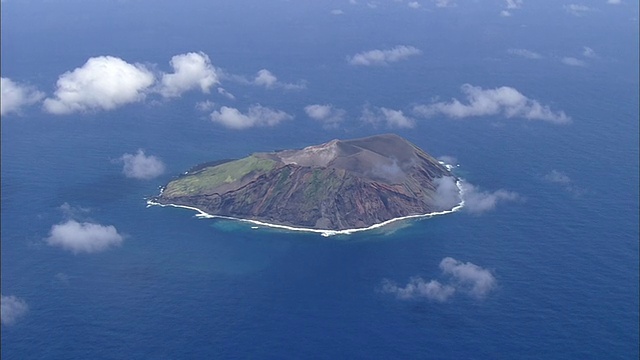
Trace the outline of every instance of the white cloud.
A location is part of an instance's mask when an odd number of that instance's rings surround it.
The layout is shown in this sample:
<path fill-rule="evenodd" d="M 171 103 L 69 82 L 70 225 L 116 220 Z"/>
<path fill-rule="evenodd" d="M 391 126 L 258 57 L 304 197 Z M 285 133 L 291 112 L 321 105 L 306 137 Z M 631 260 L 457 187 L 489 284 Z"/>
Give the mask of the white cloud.
<path fill-rule="evenodd" d="M 466 182 L 462 182 L 462 186 L 464 203 L 464 210 L 468 211 L 474 214 L 480 214 L 487 211 L 493 210 L 499 202 L 520 200 L 520 196 L 516 193 L 501 189 L 493 192 L 489 192 L 481 191 L 473 185 Z"/>
<path fill-rule="evenodd" d="M 505 17 L 509 17 L 513 14 L 507 10 L 502 10 L 500 13 L 501 16 Z"/>
<path fill-rule="evenodd" d="M 506 2 L 506 8 L 509 9 L 518 9 L 522 7 L 523 1 L 521 0 L 505 0 Z"/>
<path fill-rule="evenodd" d="M 261 106 L 260 104 L 256 104 L 249 107 L 248 112 L 245 114 L 241 113 L 238 109 L 224 106 L 218 111 L 214 111 L 211 115 L 212 121 L 219 123 L 228 128 L 241 130 L 256 126 L 274 126 L 283 121 L 293 119 L 293 116 L 283 111 Z"/>
<path fill-rule="evenodd" d="M 570 177 L 563 173 L 554 169 L 543 177 L 547 181 L 555 183 L 566 184 L 570 183 L 571 181 Z"/>
<path fill-rule="evenodd" d="M 595 51 L 591 48 L 586 46 L 584 46 L 582 55 L 585 57 L 590 58 L 597 58 L 598 56 Z"/>
<path fill-rule="evenodd" d="M 335 128 L 344 120 L 346 115 L 346 111 L 342 109 L 336 108 L 333 105 L 329 104 L 322 105 L 318 104 L 312 104 L 314 105 L 309 105 L 304 108 L 306 115 L 313 119 L 322 122 L 326 128 Z"/>
<path fill-rule="evenodd" d="M 476 299 L 481 300 L 485 298 L 493 290 L 497 287 L 497 282 L 492 272 L 488 270 L 469 262 L 464 263 L 448 256 L 441 260 L 439 266 L 443 275 L 449 278 L 448 282 L 444 284 L 437 280 L 431 280 L 427 281 L 420 277 L 411 277 L 408 283 L 404 286 L 398 285 L 394 282 L 387 279 L 383 279 L 380 287 L 380 292 L 393 294 L 399 299 L 403 300 L 426 299 L 441 302 L 445 302 L 451 298 L 457 293 L 464 293 Z"/>
<path fill-rule="evenodd" d="M 622 3 L 621 0 L 608 0 L 607 3 L 610 4 L 617 5 Z"/>
<path fill-rule="evenodd" d="M 0 295 L 0 316 L 2 325 L 12 325 L 21 317 L 28 311 L 28 307 L 27 303 L 23 300 L 19 298 L 14 296 L 10 296 Z"/>
<path fill-rule="evenodd" d="M 434 195 L 434 204 L 438 210 L 450 210 L 461 202 L 460 195 L 460 190 L 457 186 L 455 177 L 449 176 L 445 176 L 443 177 L 434 179 L 434 183 L 436 186 L 436 191 Z"/>
<path fill-rule="evenodd" d="M 439 281 L 435 280 L 426 281 L 420 277 L 412 277 L 408 283 L 404 286 L 399 286 L 395 283 L 387 279 L 382 280 L 381 291 L 384 293 L 388 293 L 395 294 L 398 299 L 406 300 L 423 298 L 440 302 L 446 302 L 455 292 L 455 288 L 449 285 L 442 285 Z"/>
<path fill-rule="evenodd" d="M 159 91 L 164 97 L 178 97 L 184 92 L 198 88 L 204 93 L 209 93 L 211 87 L 219 83 L 218 76 L 208 56 L 202 52 L 192 52 L 173 56 L 170 62 L 174 72 L 170 74 L 163 73 Z"/>
<path fill-rule="evenodd" d="M 443 8 L 456 6 L 453 0 L 433 0 L 435 4 L 436 7 Z"/>
<path fill-rule="evenodd" d="M 17 83 L 8 78 L 2 77 L 0 80 L 0 87 L 1 91 L 0 96 L 0 115 L 5 115 L 9 113 L 18 113 L 24 105 L 25 106 L 32 105 L 40 101 L 45 95 L 31 86 Z"/>
<path fill-rule="evenodd" d="M 347 61 L 352 65 L 363 66 L 384 65 L 406 59 L 411 56 L 420 55 L 422 51 L 412 46 L 399 45 L 391 49 L 383 50 L 373 50 L 360 53 L 347 57 Z"/>
<path fill-rule="evenodd" d="M 204 100 L 206 101 L 197 102 L 195 106 L 196 109 L 203 112 L 208 112 L 214 109 L 216 105 L 215 103 L 209 100 Z"/>
<path fill-rule="evenodd" d="M 591 11 L 593 11 L 593 9 L 587 6 L 578 4 L 570 4 L 568 5 L 564 5 L 563 7 L 566 11 L 572 15 L 580 17 Z"/>
<path fill-rule="evenodd" d="M 390 109 L 382 107 L 378 108 L 369 106 L 368 105 L 364 107 L 360 120 L 364 122 L 372 124 L 375 126 L 382 124 L 389 128 L 413 128 L 415 125 L 415 120 L 404 115 L 402 111 Z"/>
<path fill-rule="evenodd" d="M 220 95 L 222 95 L 231 100 L 235 100 L 236 98 L 235 96 L 223 88 L 222 87 L 218 87 L 217 90 Z"/>
<path fill-rule="evenodd" d="M 431 117 L 439 115 L 444 115 L 453 118 L 460 118 L 499 115 L 509 118 L 517 117 L 532 120 L 540 120 L 560 124 L 570 123 L 571 118 L 562 111 L 556 112 L 534 100 L 528 98 L 514 88 L 505 86 L 493 89 L 485 89 L 465 83 L 460 89 L 466 95 L 467 105 L 454 98 L 451 102 L 439 102 L 427 105 L 419 105 L 414 107 L 414 113 L 426 117 Z"/>
<path fill-rule="evenodd" d="M 123 240 L 123 236 L 119 234 L 114 226 L 110 225 L 106 226 L 98 224 L 86 222 L 80 223 L 74 220 L 67 220 L 66 222 L 52 226 L 49 237 L 44 240 L 51 246 L 57 246 L 70 251 L 75 254 L 84 252 L 87 253 L 94 253 L 103 251 L 113 246 L 119 246 Z"/>
<path fill-rule="evenodd" d="M 511 48 L 513 49 L 508 49 L 507 52 L 512 55 L 519 56 L 528 59 L 541 59 L 542 57 L 540 54 L 526 49 L 521 49 Z"/>
<path fill-rule="evenodd" d="M 343 15 L 344 13 L 344 11 L 340 9 L 334 9 L 333 11 L 332 9 L 330 13 L 333 15 Z"/>
<path fill-rule="evenodd" d="M 472 297 L 479 299 L 483 299 L 491 291 L 496 287 L 496 280 L 492 273 L 488 270 L 469 262 L 464 263 L 455 259 L 450 257 L 446 257 L 441 261 L 439 266 L 445 275 L 449 275 L 453 277 L 457 283 L 456 288 L 467 290 Z"/>
<path fill-rule="evenodd" d="M 152 179 L 163 174 L 165 170 L 165 166 L 161 160 L 154 156 L 146 156 L 143 150 L 139 149 L 136 154 L 124 154 L 120 159 L 124 162 L 123 173 L 126 177 L 144 180 Z"/>
<path fill-rule="evenodd" d="M 413 9 L 418 9 L 422 6 L 421 5 L 419 2 L 415 1 L 412 1 L 407 4 L 408 6 L 409 7 Z"/>
<path fill-rule="evenodd" d="M 141 64 L 130 64 L 119 58 L 110 56 L 92 57 L 82 66 L 70 72 L 66 72 L 59 77 L 54 97 L 45 99 L 44 106 L 45 110 L 54 114 L 67 114 L 75 112 L 98 110 L 110 110 L 126 104 L 144 100 L 147 89 L 156 81 L 154 75 Z"/>
<path fill-rule="evenodd" d="M 561 59 L 561 62 L 566 65 L 572 66 L 583 67 L 587 66 L 587 64 L 586 62 L 576 58 L 572 57 L 565 57 Z"/>
<path fill-rule="evenodd" d="M 278 81 L 278 79 L 273 73 L 266 69 L 260 69 L 257 74 L 252 83 L 259 86 L 263 86 L 268 89 L 277 88 L 282 88 L 288 90 L 296 90 L 303 89 L 307 86 L 303 83 L 295 84 L 289 83 L 285 83 Z"/>

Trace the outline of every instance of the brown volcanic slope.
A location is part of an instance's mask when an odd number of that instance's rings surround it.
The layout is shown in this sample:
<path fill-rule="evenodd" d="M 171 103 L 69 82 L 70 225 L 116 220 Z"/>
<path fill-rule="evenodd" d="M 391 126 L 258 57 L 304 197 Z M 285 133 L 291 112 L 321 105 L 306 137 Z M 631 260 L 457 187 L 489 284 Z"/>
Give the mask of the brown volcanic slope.
<path fill-rule="evenodd" d="M 159 203 L 192 206 L 211 214 L 263 221 L 270 223 L 297 227 L 327 230 L 340 230 L 366 227 L 398 217 L 424 214 L 445 209 L 436 208 L 434 199 L 436 187 L 433 179 L 453 175 L 433 157 L 397 135 L 386 134 L 353 140 L 334 140 L 327 143 L 298 150 L 288 150 L 266 153 L 257 153 L 245 158 L 208 167 L 201 168 L 169 183 L 161 195 L 153 200 Z"/>

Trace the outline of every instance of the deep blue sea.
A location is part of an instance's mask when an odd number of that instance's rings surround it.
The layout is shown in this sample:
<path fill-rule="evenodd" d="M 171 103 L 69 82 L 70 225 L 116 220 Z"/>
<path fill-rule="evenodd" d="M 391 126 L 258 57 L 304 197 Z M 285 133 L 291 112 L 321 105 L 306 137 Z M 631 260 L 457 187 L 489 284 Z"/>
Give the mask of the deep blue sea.
<path fill-rule="evenodd" d="M 110 111 L 51 115 L 34 106 L 1 118 L 1 295 L 16 296 L 29 307 L 13 324 L 2 324 L 2 359 L 637 359 L 639 355 L 639 217 L 638 4 L 628 0 L 619 5 L 585 2 L 593 11 L 575 17 L 555 2 L 526 2 L 509 17 L 501 17 L 502 1 L 484 5 L 459 1 L 456 7 L 441 9 L 424 0 L 420 11 L 407 7 L 407 2 L 379 1 L 376 7 L 342 1 L 196 1 L 184 6 L 172 1 L 8 1 L 2 3 L 2 76 L 30 84 L 51 96 L 58 76 L 83 64 L 91 56 L 110 55 L 168 70 L 172 55 L 201 50 L 225 72 L 251 76 L 264 67 L 286 82 L 306 81 L 306 90 L 263 89 L 223 80 L 221 85 L 238 98 L 233 102 L 215 93 L 190 92 L 169 101 L 154 97 Z M 353 138 L 389 132 L 400 134 L 434 156 L 454 156 L 458 161 L 457 174 L 484 191 L 506 190 L 518 194 L 518 200 L 498 203 L 495 209 L 478 215 L 465 211 L 429 219 L 402 222 L 381 230 L 331 237 L 261 228 L 235 221 L 197 218 L 192 210 L 146 206 L 146 198 L 157 194 L 160 187 L 195 164 L 213 160 L 243 157 L 253 152 L 302 147 L 339 138 Z M 567 125 L 497 116 L 457 119 L 416 117 L 413 129 L 397 129 L 363 123 L 357 118 L 366 104 L 403 110 L 410 117 L 412 105 L 464 97 L 459 88 L 464 82 L 485 88 L 509 86 L 573 118 Z M 458 294 L 443 302 L 421 298 L 405 300 L 380 290 L 385 279 L 405 286 L 413 276 L 447 282 L 438 264 L 447 257 L 474 264 L 493 273 L 497 286 L 482 299 Z M 66 218 L 60 207 L 67 202 L 80 220 L 115 226 L 125 239 L 120 246 L 96 253 L 73 253 L 45 243 L 52 227 Z M 253 102 L 285 111 L 295 117 L 276 126 L 233 131 L 213 122 L 194 103 L 205 100 L 245 110 Z M 420 48 L 423 54 L 382 67 L 353 67 L 345 61 L 347 55 L 403 44 Z M 119 158 L 140 149 L 163 160 L 166 173 L 149 181 L 125 178 Z M 347 111 L 348 118 L 339 128 L 325 128 L 304 114 L 305 105 L 330 103 Z M 568 66 L 559 61 L 563 56 L 579 57 L 585 45 L 597 51 L 597 58 L 582 58 L 588 66 Z M 530 48 L 543 55 L 537 61 L 509 55 L 507 48 Z M 554 171 L 567 177 L 563 183 L 548 180 Z"/>

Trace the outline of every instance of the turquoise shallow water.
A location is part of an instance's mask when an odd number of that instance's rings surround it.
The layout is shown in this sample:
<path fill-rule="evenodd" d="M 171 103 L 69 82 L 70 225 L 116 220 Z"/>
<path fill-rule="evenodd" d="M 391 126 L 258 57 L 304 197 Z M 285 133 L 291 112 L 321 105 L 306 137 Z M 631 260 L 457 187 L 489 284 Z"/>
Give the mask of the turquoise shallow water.
<path fill-rule="evenodd" d="M 310 10 L 298 5 L 277 15 L 289 20 L 271 28 L 258 21 L 247 38 L 236 27 L 223 36 L 197 15 L 187 28 L 171 27 L 137 33 L 131 40 L 113 29 L 113 41 L 93 43 L 80 36 L 76 47 L 63 54 L 43 45 L 47 36 L 11 22 L 25 14 L 3 5 L 3 76 L 27 78 L 47 92 L 61 72 L 80 66 L 88 56 L 104 53 L 163 64 L 176 53 L 201 49 L 229 71 L 249 74 L 265 66 L 289 81 L 308 80 L 308 90 L 287 93 L 228 85 L 238 97 L 237 108 L 257 101 L 295 114 L 295 119 L 277 127 L 232 131 L 211 123 L 193 104 L 214 95 L 189 94 L 170 102 L 147 101 L 113 111 L 55 117 L 30 108 L 22 116 L 2 117 L 2 213 L 2 295 L 18 296 L 30 309 L 12 325 L 2 327 L 2 357 L 7 359 L 238 358 L 472 358 L 625 359 L 638 358 L 638 91 L 636 54 L 603 35 L 572 35 L 578 50 L 586 43 L 602 53 L 602 61 L 593 60 L 588 69 L 574 69 L 548 60 L 570 40 L 548 38 L 543 42 L 518 38 L 530 47 L 538 46 L 548 59 L 534 66 L 521 59 L 505 58 L 504 53 L 524 31 L 503 32 L 500 23 L 462 22 L 479 31 L 463 43 L 477 48 L 449 47 L 433 29 L 454 30 L 446 18 L 432 19 L 431 25 L 406 19 L 407 32 L 384 31 L 399 25 L 369 14 L 358 19 L 376 22 L 383 25 L 359 27 L 320 17 L 314 20 Z M 265 229 L 233 221 L 196 218 L 194 211 L 146 206 L 145 197 L 157 194 L 160 186 L 195 164 L 211 160 L 242 157 L 252 152 L 299 147 L 337 139 L 395 131 L 435 156 L 452 155 L 460 161 L 459 175 L 486 191 L 502 189 L 519 193 L 519 201 L 499 203 L 495 210 L 478 215 L 464 212 L 422 220 L 402 222 L 379 231 L 332 237 Z M 364 103 L 406 109 L 433 96 L 460 97 L 459 88 L 464 81 L 489 88 L 506 84 L 569 114 L 574 120 L 567 126 L 498 117 L 451 120 L 440 118 L 419 121 L 413 130 L 393 130 L 365 125 L 356 118 Z M 459 293 L 442 303 L 425 299 L 403 300 L 381 290 L 384 278 L 403 286 L 414 276 L 448 282 L 438 265 L 446 256 L 490 270 L 498 285 L 481 300 Z M 77 219 L 115 226 L 125 237 L 122 245 L 100 253 L 76 255 L 43 242 L 53 225 L 64 221 L 63 202 L 80 209 Z M 344 65 L 344 54 L 406 41 L 424 50 L 421 60 L 383 68 L 355 69 Z M 141 148 L 163 160 L 168 169 L 161 177 L 143 182 L 125 178 L 116 159 Z M 328 130 L 304 116 L 303 106 L 330 101 L 350 112 L 343 128 Z M 330 29 L 310 43 L 311 33 L 296 30 L 285 45 L 272 39 L 304 25 L 314 28 L 324 24 Z M 33 46 L 21 47 L 5 40 L 7 26 Z M 572 179 L 564 185 L 544 179 L 554 169 Z M 55 34 L 70 35 L 78 23 L 71 23 L 68 29 L 51 26 Z M 165 35 L 162 48 L 144 41 L 160 35 Z M 210 30 L 209 36 L 187 36 L 200 26 Z M 167 4 L 162 3 L 154 16 L 166 21 Z M 97 33 L 111 29 L 112 24 L 91 24 Z M 46 64 L 36 61 L 48 52 L 54 59 Z M 122 25 L 134 26 L 136 22 L 121 14 Z M 250 56 L 242 56 L 248 43 L 254 46 Z M 229 19 L 242 12 L 232 4 Z M 532 20 L 527 26 L 540 30 L 540 24 Z M 131 11 L 142 11 L 141 1 Z"/>

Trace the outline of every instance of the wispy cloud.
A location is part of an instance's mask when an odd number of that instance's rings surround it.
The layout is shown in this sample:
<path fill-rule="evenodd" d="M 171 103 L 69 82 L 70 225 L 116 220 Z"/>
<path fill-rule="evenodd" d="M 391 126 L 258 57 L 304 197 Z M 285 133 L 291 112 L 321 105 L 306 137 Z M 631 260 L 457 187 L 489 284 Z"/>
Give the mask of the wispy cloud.
<path fill-rule="evenodd" d="M 449 176 L 445 176 L 443 177 L 434 179 L 434 183 L 436 187 L 436 189 L 433 200 L 435 205 L 438 210 L 449 210 L 460 203 L 461 199 L 460 194 L 460 190 L 457 185 L 455 177 Z"/>
<path fill-rule="evenodd" d="M 340 9 L 334 9 L 329 12 L 333 15 L 344 15 L 344 11 Z"/>
<path fill-rule="evenodd" d="M 536 59 L 541 59 L 544 57 L 538 53 L 530 50 L 518 48 L 511 48 L 513 49 L 508 49 L 507 52 L 511 55 L 522 57 L 527 59 L 538 60 Z"/>
<path fill-rule="evenodd" d="M 564 5 L 563 8 L 570 14 L 579 17 L 583 16 L 588 13 L 594 10 L 593 9 L 587 6 L 579 4 L 567 4 L 569 5 Z"/>
<path fill-rule="evenodd" d="M 607 3 L 607 4 L 618 5 L 622 3 L 622 1 L 620 0 L 608 0 Z"/>
<path fill-rule="evenodd" d="M 447 278 L 447 282 L 443 283 L 437 280 L 425 280 L 419 276 L 411 277 L 408 283 L 404 285 L 400 285 L 388 279 L 383 279 L 380 287 L 379 292 L 393 294 L 399 299 L 404 300 L 418 300 L 423 299 L 440 302 L 445 302 L 450 299 L 457 293 L 461 293 L 466 294 L 475 299 L 480 300 L 485 299 L 491 291 L 497 287 L 497 280 L 491 271 L 469 262 L 462 262 L 450 257 L 444 257 L 439 264 L 443 276 Z"/>
<path fill-rule="evenodd" d="M 406 285 L 399 285 L 394 282 L 384 278 L 381 285 L 381 292 L 386 293 L 395 294 L 398 299 L 406 300 L 423 298 L 440 302 L 445 302 L 452 296 L 455 294 L 455 288 L 450 285 L 444 285 L 436 280 L 425 281 L 422 277 L 412 277 Z"/>
<path fill-rule="evenodd" d="M 594 49 L 591 48 L 584 45 L 582 55 L 587 58 L 597 58 L 598 56 Z"/>
<path fill-rule="evenodd" d="M 306 115 L 313 119 L 322 122 L 325 128 L 337 128 L 340 123 L 344 120 L 346 115 L 346 111 L 342 109 L 336 108 L 330 104 L 312 104 L 314 105 L 309 105 L 304 108 Z"/>
<path fill-rule="evenodd" d="M 415 1 L 411 1 L 407 3 L 407 6 L 413 9 L 417 9 L 421 8 L 421 4 L 419 2 Z"/>
<path fill-rule="evenodd" d="M 412 46 L 399 45 L 391 49 L 381 50 L 377 49 L 359 53 L 352 56 L 347 57 L 348 64 L 359 66 L 376 66 L 385 65 L 407 59 L 407 58 L 421 54 L 422 51 Z"/>
<path fill-rule="evenodd" d="M 496 286 L 496 280 L 492 273 L 488 270 L 469 262 L 462 262 L 450 257 L 446 257 L 441 261 L 439 266 L 443 274 L 452 276 L 456 284 L 456 289 L 462 289 L 467 292 L 473 297 L 477 299 L 484 299 Z"/>
<path fill-rule="evenodd" d="M 44 100 L 44 109 L 48 112 L 55 114 L 66 114 L 77 112 L 114 109 L 123 105 L 139 101 L 145 98 L 146 92 L 155 82 L 155 78 L 151 71 L 140 64 L 131 64 L 119 58 L 110 56 L 92 57 L 81 67 L 61 75 L 57 82 L 57 88 L 53 97 Z"/>
<path fill-rule="evenodd" d="M 587 63 L 585 61 L 578 59 L 574 57 L 565 57 L 561 59 L 561 62 L 566 65 L 571 66 L 582 67 L 586 67 L 587 65 Z"/>
<path fill-rule="evenodd" d="M 264 87 L 268 89 L 277 88 L 281 88 L 287 90 L 297 90 L 304 89 L 306 86 L 303 81 L 297 84 L 280 82 L 276 76 L 273 73 L 266 69 L 260 69 L 257 74 L 253 81 L 253 84 Z"/>
<path fill-rule="evenodd" d="M 571 181 L 570 177 L 563 173 L 554 169 L 550 172 L 546 174 L 543 178 L 547 181 L 554 183 L 565 184 L 569 184 Z"/>
<path fill-rule="evenodd" d="M 281 110 L 276 110 L 256 104 L 249 107 L 247 113 L 241 113 L 238 109 L 224 106 L 219 110 L 214 111 L 211 115 L 211 120 L 224 126 L 233 129 L 239 130 L 254 127 L 274 126 L 284 121 L 293 119 L 293 116 Z"/>
<path fill-rule="evenodd" d="M 0 80 L 0 87 L 1 91 L 0 96 L 0 115 L 6 115 L 10 113 L 19 113 L 24 106 L 33 105 L 41 100 L 46 96 L 41 92 L 31 86 L 15 82 L 8 78 L 2 77 Z"/>
<path fill-rule="evenodd" d="M 115 227 L 111 225 L 102 225 L 94 223 L 86 222 L 81 223 L 74 220 L 68 220 L 59 224 L 53 225 L 50 231 L 50 235 L 45 240 L 48 245 L 60 247 L 75 254 L 82 253 L 96 253 L 106 250 L 111 247 L 118 246 L 123 242 L 123 236 L 119 234 Z"/>
<path fill-rule="evenodd" d="M 28 305 L 24 300 L 12 295 L 10 296 L 0 295 L 0 316 L 2 325 L 8 326 L 15 324 L 18 319 L 26 314 L 28 310 Z"/>
<path fill-rule="evenodd" d="M 456 6 L 455 1 L 453 0 L 433 0 L 434 3 L 436 7 L 443 8 L 451 7 Z"/>
<path fill-rule="evenodd" d="M 523 4 L 523 0 L 505 0 L 506 4 L 505 4 L 507 9 L 517 9 L 521 8 Z"/>
<path fill-rule="evenodd" d="M 151 155 L 147 156 L 142 149 L 139 149 L 136 154 L 124 154 L 120 159 L 124 164 L 123 173 L 126 177 L 143 180 L 150 180 L 163 174 L 165 170 L 165 166 L 159 158 Z"/>
<path fill-rule="evenodd" d="M 523 118 L 531 120 L 540 120 L 560 124 L 570 123 L 571 118 L 562 111 L 553 111 L 547 106 L 543 106 L 536 100 L 530 99 L 514 88 L 505 86 L 493 89 L 485 89 L 465 83 L 460 89 L 465 95 L 467 102 L 466 104 L 455 98 L 450 102 L 438 102 L 427 105 L 419 105 L 414 107 L 414 113 L 424 117 L 431 117 L 439 115 L 444 115 L 453 118 L 461 118 L 499 115 L 509 118 Z"/>
<path fill-rule="evenodd" d="M 170 62 L 174 72 L 162 74 L 159 91 L 164 97 L 177 97 L 187 91 L 199 88 L 204 93 L 209 93 L 211 87 L 219 83 L 218 75 L 208 56 L 202 52 L 192 52 L 173 56 Z"/>
<path fill-rule="evenodd" d="M 464 206 L 464 210 L 472 213 L 473 214 L 480 214 L 495 209 L 495 208 L 499 202 L 504 202 L 520 200 L 521 198 L 517 193 L 501 189 L 492 192 L 482 191 L 475 186 L 467 182 L 462 182 L 463 198 L 465 202 Z"/>
<path fill-rule="evenodd" d="M 415 125 L 415 120 L 407 116 L 400 110 L 395 110 L 382 107 L 373 107 L 367 104 L 363 109 L 360 119 L 361 121 L 377 126 L 383 125 L 389 128 L 413 128 Z"/>

